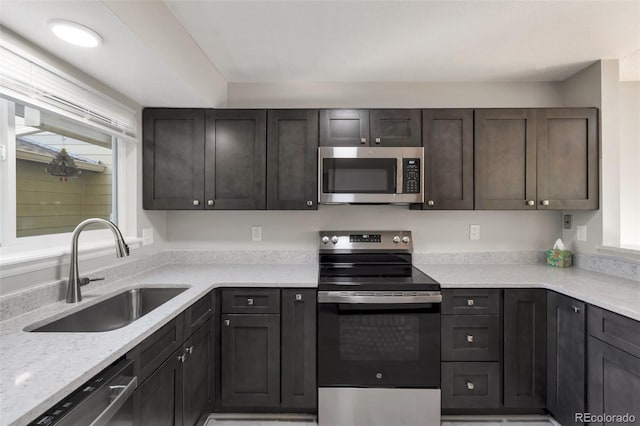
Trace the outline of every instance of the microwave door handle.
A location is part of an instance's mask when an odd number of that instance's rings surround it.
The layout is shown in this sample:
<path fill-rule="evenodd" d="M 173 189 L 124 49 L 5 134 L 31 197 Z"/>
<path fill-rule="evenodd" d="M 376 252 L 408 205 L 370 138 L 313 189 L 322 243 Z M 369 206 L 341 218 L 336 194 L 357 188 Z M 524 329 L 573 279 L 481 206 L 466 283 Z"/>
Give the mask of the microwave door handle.
<path fill-rule="evenodd" d="M 396 194 L 402 194 L 403 184 L 403 157 L 399 157 L 395 160 L 397 160 L 396 175 Z"/>

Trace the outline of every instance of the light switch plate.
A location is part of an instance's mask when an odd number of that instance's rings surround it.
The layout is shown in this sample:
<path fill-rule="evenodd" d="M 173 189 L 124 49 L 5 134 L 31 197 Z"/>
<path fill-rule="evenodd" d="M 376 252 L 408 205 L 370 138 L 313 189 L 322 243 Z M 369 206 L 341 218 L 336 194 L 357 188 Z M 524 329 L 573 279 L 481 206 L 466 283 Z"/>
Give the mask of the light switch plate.
<path fill-rule="evenodd" d="M 470 225 L 469 228 L 469 239 L 472 240 L 480 240 L 480 225 Z"/>
<path fill-rule="evenodd" d="M 573 229 L 572 228 L 572 215 L 570 215 L 566 214 L 568 215 L 563 215 L 563 228 L 569 230 Z"/>
<path fill-rule="evenodd" d="M 153 244 L 154 240 L 154 235 L 153 228 L 145 228 L 147 229 L 143 229 L 142 234 L 143 242 L 143 246 Z"/>
<path fill-rule="evenodd" d="M 252 241 L 261 241 L 262 239 L 262 227 L 260 226 L 253 226 L 251 229 L 252 237 Z"/>
<path fill-rule="evenodd" d="M 577 228 L 577 233 L 576 237 L 577 241 L 587 241 L 587 226 L 585 225 L 578 225 Z"/>

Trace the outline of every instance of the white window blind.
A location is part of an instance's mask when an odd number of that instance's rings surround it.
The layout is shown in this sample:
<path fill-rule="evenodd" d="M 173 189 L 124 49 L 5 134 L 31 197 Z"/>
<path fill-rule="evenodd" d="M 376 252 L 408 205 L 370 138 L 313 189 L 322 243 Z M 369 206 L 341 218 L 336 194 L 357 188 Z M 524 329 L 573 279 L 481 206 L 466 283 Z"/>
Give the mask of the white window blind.
<path fill-rule="evenodd" d="M 132 139 L 136 137 L 136 128 L 137 124 L 136 111 L 70 77 L 48 65 L 40 64 L 8 46 L 3 44 L 0 48 L 0 94 L 11 99 L 60 113 L 66 117 L 81 121 L 105 131 L 115 136 L 127 139 Z"/>

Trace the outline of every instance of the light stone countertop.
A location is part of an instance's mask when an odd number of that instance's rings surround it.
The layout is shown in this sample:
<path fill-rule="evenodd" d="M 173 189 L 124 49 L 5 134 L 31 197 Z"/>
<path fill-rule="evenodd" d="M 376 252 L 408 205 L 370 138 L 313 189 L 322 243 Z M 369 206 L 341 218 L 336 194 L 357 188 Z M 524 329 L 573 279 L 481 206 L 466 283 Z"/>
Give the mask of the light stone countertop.
<path fill-rule="evenodd" d="M 417 264 L 416 267 L 440 283 L 442 288 L 545 288 L 575 298 L 636 320 L 640 321 L 640 282 L 575 268 L 556 268 L 544 265 L 467 265 Z"/>
<path fill-rule="evenodd" d="M 316 264 L 288 265 L 240 264 L 222 265 L 177 265 L 173 264 L 159 267 L 130 279 L 91 289 L 83 294 L 83 303 L 74 306 L 59 302 L 0 323 L 0 425 L 25 425 L 138 344 L 212 289 L 218 287 L 317 287 L 318 268 Z M 545 288 L 576 298 L 640 321 L 640 282 L 573 268 L 559 269 L 541 265 L 468 265 L 418 264 L 417 267 L 441 283 L 442 288 Z M 104 333 L 30 333 L 22 331 L 24 327 L 51 317 L 76 310 L 80 307 L 92 304 L 111 293 L 137 285 L 190 285 L 189 289 L 128 326 Z"/>
<path fill-rule="evenodd" d="M 318 265 L 281 265 L 166 265 L 139 275 L 132 279 L 120 281 L 83 292 L 83 301 L 77 305 L 70 305 L 62 301 L 5 321 L 0 322 L 0 425 L 26 425 L 92 377 L 140 343 L 212 289 L 218 287 L 317 287 Z M 36 333 L 24 332 L 23 328 L 51 317 L 68 313 L 95 302 L 116 291 L 140 285 L 188 285 L 190 288 L 128 326 L 108 332 L 90 333 Z"/>

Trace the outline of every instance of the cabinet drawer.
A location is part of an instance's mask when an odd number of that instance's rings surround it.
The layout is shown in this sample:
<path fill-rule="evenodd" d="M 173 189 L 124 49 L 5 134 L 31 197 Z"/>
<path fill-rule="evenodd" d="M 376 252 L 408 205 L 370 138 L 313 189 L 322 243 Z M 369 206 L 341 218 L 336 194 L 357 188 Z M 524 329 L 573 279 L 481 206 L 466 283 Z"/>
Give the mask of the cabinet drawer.
<path fill-rule="evenodd" d="M 224 289 L 222 292 L 222 313 L 231 313 L 280 314 L 280 289 L 254 289 L 248 288 L 246 289 Z"/>
<path fill-rule="evenodd" d="M 185 331 L 184 336 L 186 338 L 190 336 L 203 324 L 212 316 L 215 304 L 214 291 L 212 291 L 200 299 L 185 311 L 184 319 Z"/>
<path fill-rule="evenodd" d="M 640 358 L 640 322 L 631 319 L 591 305 L 588 306 L 588 330 L 590 335 L 599 339 L 631 354 Z"/>
<path fill-rule="evenodd" d="M 175 351 L 182 346 L 184 338 L 184 318 L 182 314 L 151 335 L 135 348 L 127 354 L 127 359 L 134 359 L 134 373 L 138 378 L 138 383 L 141 383 L 154 371 Z"/>
<path fill-rule="evenodd" d="M 500 363 L 496 362 L 485 363 L 481 362 L 446 362 L 442 364 L 442 408 L 499 408 L 501 404 L 501 385 Z"/>
<path fill-rule="evenodd" d="M 464 314 L 487 315 L 500 315 L 500 302 L 501 290 L 497 289 L 493 290 L 484 290 L 461 289 L 459 290 L 442 290 L 443 297 L 442 304 L 442 314 Z"/>
<path fill-rule="evenodd" d="M 501 352 L 501 340 L 500 317 L 496 315 L 450 315 L 441 317 L 442 324 L 441 333 L 441 353 L 443 361 L 499 361 Z"/>

